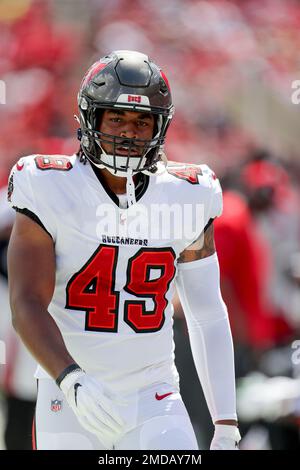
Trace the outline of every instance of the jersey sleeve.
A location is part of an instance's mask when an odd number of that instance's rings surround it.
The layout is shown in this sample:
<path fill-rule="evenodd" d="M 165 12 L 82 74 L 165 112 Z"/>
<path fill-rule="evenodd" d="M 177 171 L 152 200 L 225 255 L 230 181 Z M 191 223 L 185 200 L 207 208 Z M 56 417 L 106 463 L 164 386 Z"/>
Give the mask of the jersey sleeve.
<path fill-rule="evenodd" d="M 28 216 L 36 222 L 55 240 L 56 236 L 56 224 L 54 219 L 51 215 L 51 211 L 47 210 L 47 197 L 50 197 L 43 190 L 43 183 L 36 170 L 34 156 L 22 157 L 13 167 L 10 174 L 8 184 L 8 201 L 11 207 L 17 211 L 23 213 Z"/>
<path fill-rule="evenodd" d="M 207 207 L 205 211 L 205 219 L 206 225 L 212 219 L 214 219 L 222 214 L 223 208 L 223 202 L 222 191 L 220 183 L 214 172 L 206 165 L 201 165 L 202 172 L 203 176 L 208 184 L 210 196 L 209 198 Z"/>

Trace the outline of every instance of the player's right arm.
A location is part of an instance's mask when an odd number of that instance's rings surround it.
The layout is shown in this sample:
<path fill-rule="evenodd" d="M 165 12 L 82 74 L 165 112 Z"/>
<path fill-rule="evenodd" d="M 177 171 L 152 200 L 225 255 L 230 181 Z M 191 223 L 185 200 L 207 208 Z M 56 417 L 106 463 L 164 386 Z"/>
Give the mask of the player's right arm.
<path fill-rule="evenodd" d="M 13 325 L 24 343 L 34 357 L 55 380 L 66 367 L 75 362 L 66 349 L 62 336 L 55 322 L 47 310 L 53 295 L 55 282 L 55 253 L 53 240 L 45 230 L 27 216 L 21 213 L 17 213 L 8 248 L 8 274 Z"/>
<path fill-rule="evenodd" d="M 107 435 L 120 430 L 121 420 L 116 414 L 111 400 L 106 397 L 101 383 L 88 374 L 84 372 L 68 352 L 61 333 L 57 325 L 48 311 L 49 305 L 53 296 L 55 286 L 56 264 L 55 248 L 56 230 L 55 217 L 51 216 L 48 206 L 49 194 L 43 195 L 44 180 L 40 181 L 39 174 L 33 157 L 27 157 L 16 165 L 12 171 L 9 182 L 8 199 L 11 205 L 17 212 L 8 250 L 8 271 L 11 307 L 13 324 L 25 345 L 41 366 L 55 379 L 82 426 L 99 437 L 102 443 L 106 444 Z"/>
<path fill-rule="evenodd" d="M 17 213 L 8 249 L 8 270 L 12 316 L 14 327 L 33 356 L 49 373 L 56 380 L 61 377 L 59 385 L 83 427 L 96 434 L 104 444 L 108 434 L 120 430 L 120 422 L 118 417 L 113 417 L 113 410 L 110 402 L 106 398 L 100 384 L 80 369 L 68 352 L 59 329 L 47 310 L 53 295 L 55 283 L 55 252 L 52 238 L 35 222 L 25 215 Z M 104 425 L 107 433 L 103 435 L 103 425 Z M 76 390 L 80 385 L 80 391 Z"/>

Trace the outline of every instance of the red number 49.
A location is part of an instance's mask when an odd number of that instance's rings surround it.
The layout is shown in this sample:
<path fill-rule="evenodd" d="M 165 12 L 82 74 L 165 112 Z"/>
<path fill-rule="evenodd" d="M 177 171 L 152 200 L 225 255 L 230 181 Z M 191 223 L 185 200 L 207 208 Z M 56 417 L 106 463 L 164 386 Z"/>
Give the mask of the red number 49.
<path fill-rule="evenodd" d="M 172 248 L 151 249 L 142 248 L 128 261 L 127 272 L 127 280 L 124 289 L 138 300 L 126 300 L 124 304 L 124 321 L 137 333 L 159 331 L 162 327 L 165 320 L 164 312 L 167 305 L 166 293 L 175 274 L 175 268 L 174 264 L 175 254 Z M 117 332 L 118 324 L 119 292 L 115 290 L 115 278 L 119 247 L 101 244 L 80 271 L 74 274 L 67 284 L 66 292 L 67 296 L 66 309 L 86 311 L 85 329 L 91 331 L 98 331 Z M 146 310 L 145 298 L 153 299 L 154 307 L 152 311 Z M 154 279 L 150 279 L 152 269 L 159 270 L 159 276 Z"/>

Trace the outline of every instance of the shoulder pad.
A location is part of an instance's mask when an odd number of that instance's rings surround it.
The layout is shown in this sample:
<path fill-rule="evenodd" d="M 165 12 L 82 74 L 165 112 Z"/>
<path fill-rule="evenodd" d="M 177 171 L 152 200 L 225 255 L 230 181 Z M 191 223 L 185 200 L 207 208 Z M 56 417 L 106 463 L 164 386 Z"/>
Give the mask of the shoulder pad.
<path fill-rule="evenodd" d="M 200 165 L 202 170 L 202 182 L 207 185 L 211 190 L 211 199 L 210 218 L 213 219 L 221 215 L 223 210 L 223 202 L 222 191 L 221 186 L 219 180 L 214 172 L 205 164 Z"/>
<path fill-rule="evenodd" d="M 61 155 L 35 155 L 34 158 L 35 164 L 38 169 L 43 171 L 48 170 L 68 171 L 72 169 L 73 167 L 71 160 L 69 157 Z"/>
<path fill-rule="evenodd" d="M 211 219 L 213 219 L 221 215 L 223 209 L 222 192 L 219 181 L 215 173 L 205 164 L 196 164 L 184 163 L 169 161 L 166 169 L 168 173 L 195 186 L 195 190 L 198 184 L 200 188 L 205 188 L 208 193 L 208 198 L 207 217 L 208 217 L 207 222 Z"/>
<path fill-rule="evenodd" d="M 202 176 L 202 170 L 200 165 L 175 162 L 171 161 L 172 162 L 168 162 L 168 164 L 166 168 L 167 172 L 178 178 L 186 181 L 191 184 L 199 184 L 199 176 Z"/>
<path fill-rule="evenodd" d="M 40 158 L 51 158 L 46 156 L 34 155 L 21 157 L 11 170 L 8 186 L 8 201 L 11 207 L 20 212 L 28 213 L 30 212 L 40 220 L 53 239 L 55 239 L 56 229 L 56 223 L 54 215 L 49 209 L 49 183 L 42 178 L 37 176 L 44 174 L 39 167 Z M 65 162 L 66 164 L 69 157 L 63 157 Z"/>

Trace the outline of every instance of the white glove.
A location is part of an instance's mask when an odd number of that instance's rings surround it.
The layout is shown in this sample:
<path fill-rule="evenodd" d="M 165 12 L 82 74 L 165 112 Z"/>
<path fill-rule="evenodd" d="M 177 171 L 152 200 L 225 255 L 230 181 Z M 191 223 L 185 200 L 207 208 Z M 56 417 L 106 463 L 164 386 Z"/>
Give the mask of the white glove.
<path fill-rule="evenodd" d="M 214 435 L 210 446 L 210 450 L 238 450 L 238 444 L 241 439 L 241 437 L 237 426 L 216 424 L 215 429 Z"/>
<path fill-rule="evenodd" d="M 120 433 L 124 424 L 116 412 L 114 402 L 106 396 L 104 388 L 97 380 L 80 369 L 77 369 L 66 375 L 60 383 L 60 387 L 66 398 L 68 403 L 74 412 L 81 425 L 90 432 L 96 434 L 100 441 L 109 448 L 111 448 L 112 442 L 116 437 L 116 433 Z"/>

